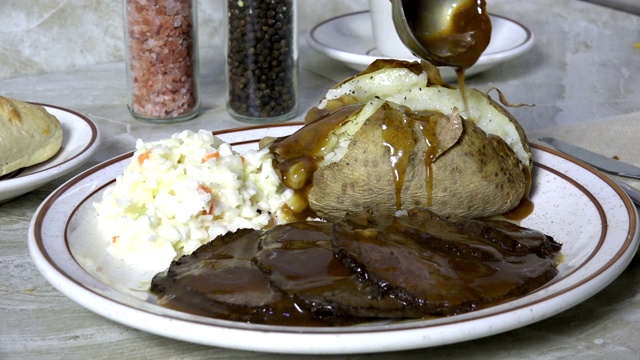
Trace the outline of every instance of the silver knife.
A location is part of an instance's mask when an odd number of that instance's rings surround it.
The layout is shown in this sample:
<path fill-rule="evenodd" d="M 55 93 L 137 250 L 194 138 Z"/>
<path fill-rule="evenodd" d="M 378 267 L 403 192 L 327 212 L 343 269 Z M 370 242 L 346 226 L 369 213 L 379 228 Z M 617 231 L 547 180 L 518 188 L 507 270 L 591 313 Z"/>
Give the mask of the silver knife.
<path fill-rule="evenodd" d="M 602 171 L 613 174 L 633 178 L 640 179 L 640 168 L 630 164 L 604 156 L 594 152 L 590 151 L 555 138 L 547 137 L 539 138 L 539 140 L 549 144 L 558 150 L 585 162 L 594 167 Z M 640 190 L 614 178 L 609 176 L 609 178 L 617 184 L 631 199 L 636 205 L 640 205 Z"/>
<path fill-rule="evenodd" d="M 611 177 L 608 177 L 612 180 L 623 190 L 636 205 L 640 206 L 640 191 L 634 187 L 631 186 L 623 182 Z"/>
<path fill-rule="evenodd" d="M 640 167 L 635 166 L 591 151 L 563 141 L 552 137 L 539 138 L 539 140 L 549 144 L 558 150 L 563 152 L 583 161 L 600 170 L 608 173 L 625 177 L 640 179 Z"/>

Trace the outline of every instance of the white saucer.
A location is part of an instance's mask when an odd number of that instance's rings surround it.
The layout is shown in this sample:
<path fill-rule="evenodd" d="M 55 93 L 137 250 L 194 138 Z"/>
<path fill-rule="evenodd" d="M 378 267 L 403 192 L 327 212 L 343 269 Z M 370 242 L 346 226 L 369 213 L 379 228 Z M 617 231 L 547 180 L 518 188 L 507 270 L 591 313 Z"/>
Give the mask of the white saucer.
<path fill-rule="evenodd" d="M 356 71 L 363 71 L 372 61 L 385 57 L 378 53 L 374 42 L 369 11 L 361 11 L 340 16 L 327 20 L 313 27 L 308 34 L 308 40 L 311 47 L 324 55 L 344 63 Z M 528 28 L 518 22 L 499 15 L 491 14 L 492 29 L 491 40 L 489 45 L 476 64 L 466 71 L 467 76 L 475 75 L 521 55 L 531 49 L 534 44 L 534 36 Z M 456 80 L 455 70 L 444 66 L 441 70 L 444 81 Z M 406 60 L 415 60 L 415 58 Z"/>

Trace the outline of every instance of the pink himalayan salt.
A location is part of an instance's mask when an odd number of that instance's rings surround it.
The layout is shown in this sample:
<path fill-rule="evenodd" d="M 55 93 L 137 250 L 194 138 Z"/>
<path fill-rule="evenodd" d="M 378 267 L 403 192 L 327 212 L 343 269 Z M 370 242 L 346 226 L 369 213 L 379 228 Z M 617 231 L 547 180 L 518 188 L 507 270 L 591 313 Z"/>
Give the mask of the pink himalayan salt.
<path fill-rule="evenodd" d="M 196 24 L 193 15 L 192 0 L 127 0 L 128 26 L 131 86 L 132 87 L 131 110 L 139 116 L 147 118 L 174 118 L 190 114 L 198 104 L 196 79 L 197 65 L 196 39 L 194 33 Z"/>

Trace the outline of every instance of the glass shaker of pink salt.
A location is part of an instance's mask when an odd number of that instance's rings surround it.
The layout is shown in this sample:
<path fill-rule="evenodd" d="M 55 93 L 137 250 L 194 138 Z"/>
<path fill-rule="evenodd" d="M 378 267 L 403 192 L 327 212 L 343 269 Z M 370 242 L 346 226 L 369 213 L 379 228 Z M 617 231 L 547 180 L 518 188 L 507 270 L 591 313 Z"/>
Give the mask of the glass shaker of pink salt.
<path fill-rule="evenodd" d="M 197 28 L 197 0 L 124 0 L 125 45 L 127 65 L 127 82 L 129 93 L 128 108 L 134 118 L 142 121 L 156 123 L 170 123 L 188 120 L 198 115 L 200 104 L 198 89 L 199 71 Z"/>

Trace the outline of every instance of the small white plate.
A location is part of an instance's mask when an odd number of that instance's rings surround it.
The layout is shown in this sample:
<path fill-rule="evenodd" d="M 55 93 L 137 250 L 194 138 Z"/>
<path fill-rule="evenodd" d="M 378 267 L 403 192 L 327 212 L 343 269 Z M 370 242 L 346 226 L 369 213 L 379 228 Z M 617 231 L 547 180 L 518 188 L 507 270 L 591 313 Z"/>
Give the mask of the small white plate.
<path fill-rule="evenodd" d="M 99 130 L 95 124 L 85 116 L 73 111 L 52 105 L 38 104 L 43 106 L 51 114 L 57 117 L 61 124 L 63 131 L 63 138 L 61 148 L 56 155 L 44 162 L 18 170 L 7 175 L 6 179 L 0 180 L 0 203 L 4 202 L 34 190 L 52 180 L 72 171 L 91 158 L 99 146 L 100 142 Z"/>
<path fill-rule="evenodd" d="M 325 21 L 312 28 L 308 34 L 308 40 L 311 47 L 333 59 L 343 62 L 354 70 L 361 71 L 376 59 L 387 58 L 378 53 L 374 42 L 369 11 L 362 11 L 339 16 Z M 534 36 L 528 28 L 517 22 L 500 15 L 490 14 L 492 25 L 491 41 L 487 48 L 476 63 L 465 72 L 467 77 L 483 72 L 502 63 L 515 58 L 529 51 L 534 46 Z M 452 81 L 457 79 L 454 69 L 447 67 L 440 67 L 444 81 Z M 407 60 L 416 60 L 417 58 L 404 59 Z"/>
<path fill-rule="evenodd" d="M 638 249 L 639 231 L 635 208 L 623 192 L 610 179 L 583 163 L 551 149 L 533 145 L 534 168 L 531 199 L 535 205 L 534 212 L 523 221 L 522 225 L 543 231 L 563 243 L 563 257 L 558 276 L 545 286 L 514 301 L 467 314 L 424 320 L 413 320 L 342 327 L 296 327 L 261 325 L 213 319 L 172 310 L 159 306 L 145 288 L 153 275 L 140 272 L 112 257 L 106 250 L 109 240 L 99 230 L 93 204 L 129 163 L 133 152 L 127 153 L 98 165 L 71 179 L 48 197 L 33 216 L 29 231 L 29 250 L 34 263 L 48 281 L 62 293 L 88 309 L 111 320 L 148 332 L 171 338 L 207 345 L 263 352 L 314 354 L 370 353 L 431 347 L 485 337 L 528 325 L 559 313 L 591 297 L 613 281 L 626 268 Z M 219 135 L 241 153 L 257 146 L 257 141 L 266 136 L 285 136 L 299 128 L 293 123 L 223 131 Z"/>

